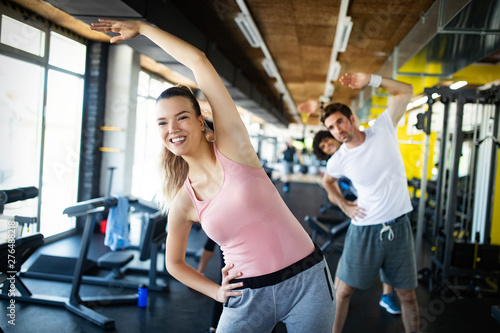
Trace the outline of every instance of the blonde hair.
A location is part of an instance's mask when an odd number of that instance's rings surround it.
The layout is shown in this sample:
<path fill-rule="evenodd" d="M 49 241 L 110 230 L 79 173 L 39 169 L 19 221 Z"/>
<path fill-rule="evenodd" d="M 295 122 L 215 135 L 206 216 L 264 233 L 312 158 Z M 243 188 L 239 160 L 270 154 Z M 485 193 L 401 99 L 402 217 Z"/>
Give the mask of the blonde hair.
<path fill-rule="evenodd" d="M 161 190 L 159 198 L 159 206 L 163 213 L 167 213 L 171 203 L 181 188 L 188 174 L 189 167 L 186 161 L 180 156 L 174 154 L 163 145 L 159 158 L 159 169 L 162 180 L 161 186 Z M 188 99 L 191 101 L 196 117 L 201 116 L 201 110 L 198 101 L 189 87 L 180 85 L 164 90 L 157 99 L 157 103 L 163 99 L 168 99 L 174 97 L 183 97 Z"/>
<path fill-rule="evenodd" d="M 171 203 L 181 188 L 188 174 L 189 168 L 187 163 L 183 158 L 172 153 L 166 147 L 162 147 L 159 163 L 160 173 L 162 179 L 161 188 L 161 192 L 159 204 L 161 211 L 166 214 Z"/>

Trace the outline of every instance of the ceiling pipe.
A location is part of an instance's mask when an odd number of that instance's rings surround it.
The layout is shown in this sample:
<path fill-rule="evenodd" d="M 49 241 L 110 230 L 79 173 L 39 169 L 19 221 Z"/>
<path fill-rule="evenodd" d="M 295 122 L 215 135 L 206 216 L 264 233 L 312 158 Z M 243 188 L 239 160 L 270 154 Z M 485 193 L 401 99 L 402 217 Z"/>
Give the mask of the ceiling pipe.
<path fill-rule="evenodd" d="M 238 13 L 235 19 L 234 19 L 242 33 L 243 33 L 250 45 L 254 48 L 259 48 L 262 42 L 260 36 L 257 32 L 255 26 L 249 17 L 243 13 Z"/>
<path fill-rule="evenodd" d="M 337 80 L 340 72 L 340 66 L 337 60 L 338 53 L 345 51 L 352 26 L 351 18 L 346 15 L 349 3 L 349 0 L 342 0 L 340 7 L 335 36 L 330 59 L 330 63 L 325 85 L 325 89 L 323 94 L 320 98 L 321 101 L 326 103 L 330 101 L 333 95 L 332 82 Z"/>
<path fill-rule="evenodd" d="M 412 73 L 399 71 L 400 68 L 414 57 L 423 49 L 430 44 L 435 37 L 446 28 L 446 26 L 464 10 L 468 4 L 472 4 L 477 1 L 467 0 L 455 0 L 451 2 L 447 0 L 437 0 L 427 11 L 415 25 L 394 49 L 393 53 L 389 56 L 376 73 L 382 76 L 395 78 L 399 76 L 414 77 L 435 77 L 445 79 L 453 78 L 451 73 L 438 73 L 416 72 Z M 369 114 L 369 108 L 352 110 L 357 114 L 361 121 L 366 121 Z M 371 91 L 372 87 L 367 87 L 361 90 L 361 92 L 367 92 L 360 100 L 359 105 L 363 105 L 369 102 L 371 96 L 368 92 Z M 465 66 L 456 67 L 455 72 L 464 68 Z M 463 65 L 463 60 L 458 63 Z M 477 2 L 479 7 L 479 0 Z"/>
<path fill-rule="evenodd" d="M 277 68 L 274 62 L 273 58 L 268 49 L 266 44 L 261 35 L 259 30 L 255 24 L 251 15 L 244 1 L 245 0 L 235 0 L 240 10 L 247 20 L 246 23 L 250 25 L 257 38 L 260 42 L 260 47 L 267 60 L 272 63 L 271 67 Z M 283 96 L 283 100 L 287 102 L 289 108 L 295 118 L 299 123 L 303 123 L 301 118 L 298 113 L 296 106 L 278 70 L 275 71 L 275 76 L 277 83 L 275 86 L 277 86 L 281 88 L 280 94 L 284 95 Z"/>

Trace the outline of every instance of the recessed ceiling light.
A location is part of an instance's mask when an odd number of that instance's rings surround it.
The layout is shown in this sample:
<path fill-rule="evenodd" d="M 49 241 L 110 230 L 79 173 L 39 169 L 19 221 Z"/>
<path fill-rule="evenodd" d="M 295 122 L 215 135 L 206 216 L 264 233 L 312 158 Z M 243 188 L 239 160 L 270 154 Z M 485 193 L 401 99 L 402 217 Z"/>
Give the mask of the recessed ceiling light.
<path fill-rule="evenodd" d="M 465 86 L 466 84 L 467 86 L 467 81 L 459 81 L 457 82 L 456 82 L 451 85 L 450 84 L 450 89 L 455 90 L 456 90 Z"/>

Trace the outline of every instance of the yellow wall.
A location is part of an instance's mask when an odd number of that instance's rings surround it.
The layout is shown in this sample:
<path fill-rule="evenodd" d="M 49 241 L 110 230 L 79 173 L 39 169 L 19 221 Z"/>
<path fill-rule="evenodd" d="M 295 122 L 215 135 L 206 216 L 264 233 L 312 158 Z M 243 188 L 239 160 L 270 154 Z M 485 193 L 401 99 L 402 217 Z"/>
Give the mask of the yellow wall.
<path fill-rule="evenodd" d="M 442 74 L 441 64 L 429 62 L 425 57 L 421 57 L 417 55 L 407 62 L 403 67 L 399 69 L 400 72 L 421 73 Z M 408 83 L 413 85 L 414 89 L 414 95 L 416 96 L 423 93 L 425 88 L 432 87 L 439 83 L 440 79 L 437 77 L 425 76 L 419 77 L 409 76 L 397 76 L 396 80 Z"/>
<path fill-rule="evenodd" d="M 497 162 L 496 182 L 495 183 L 493 211 L 492 217 L 491 232 L 491 244 L 496 245 L 500 245 L 500 163 Z M 500 149 L 497 153 L 500 154 Z"/>
<path fill-rule="evenodd" d="M 407 179 L 411 180 L 413 177 L 420 179 L 422 178 L 422 171 L 423 167 L 425 146 L 422 144 L 405 144 L 401 143 L 399 145 L 406 171 Z M 429 148 L 429 153 L 427 175 L 428 181 L 432 176 L 432 170 L 434 166 L 434 151 L 437 135 L 436 131 L 431 133 Z M 405 127 L 398 127 L 398 132 L 397 139 L 403 141 L 410 141 L 410 136 L 407 135 L 406 127 L 408 119 L 406 115 L 405 118 Z M 411 136 L 412 142 L 419 142 L 423 143 L 425 140 L 425 132 L 420 134 Z"/>

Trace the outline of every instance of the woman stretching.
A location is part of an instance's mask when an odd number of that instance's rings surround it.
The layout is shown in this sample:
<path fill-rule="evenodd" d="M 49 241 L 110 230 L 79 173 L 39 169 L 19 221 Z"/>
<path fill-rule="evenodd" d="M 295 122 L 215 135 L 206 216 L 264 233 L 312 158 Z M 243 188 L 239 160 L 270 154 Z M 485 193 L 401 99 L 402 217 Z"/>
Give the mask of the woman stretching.
<path fill-rule="evenodd" d="M 224 304 L 224 308 L 216 332 L 270 332 L 278 321 L 284 322 L 289 333 L 300 332 L 331 333 L 335 311 L 334 292 L 329 270 L 322 254 L 314 245 L 306 232 L 287 207 L 262 167 L 234 103 L 219 76 L 203 52 L 168 33 L 141 21 L 100 20 L 90 28 L 97 31 L 120 33 L 111 42 L 133 38 L 142 33 L 178 61 L 192 70 L 198 85 L 211 106 L 215 131 L 215 142 L 209 142 L 204 135 L 205 128 L 198 101 L 187 88 L 175 87 L 165 90 L 157 99 L 156 114 L 159 133 L 163 143 L 162 161 L 164 210 L 168 209 L 168 234 L 166 244 L 166 266 L 171 275 L 186 285 Z M 225 266 L 222 270 L 222 281 L 220 285 L 206 278 L 184 260 L 191 226 L 195 221 L 199 221 L 207 235 L 219 244 L 224 255 Z"/>

